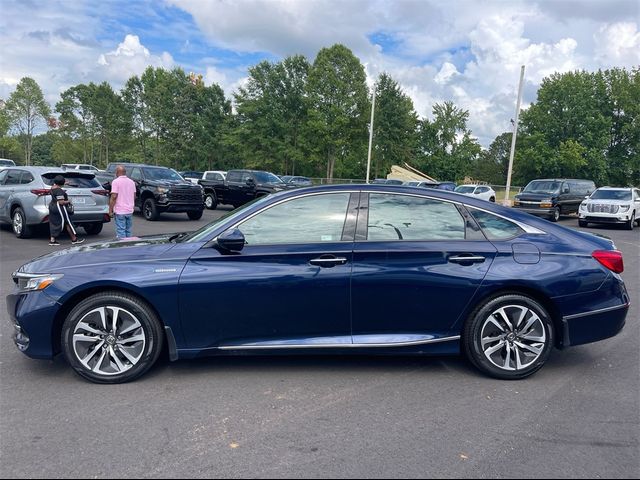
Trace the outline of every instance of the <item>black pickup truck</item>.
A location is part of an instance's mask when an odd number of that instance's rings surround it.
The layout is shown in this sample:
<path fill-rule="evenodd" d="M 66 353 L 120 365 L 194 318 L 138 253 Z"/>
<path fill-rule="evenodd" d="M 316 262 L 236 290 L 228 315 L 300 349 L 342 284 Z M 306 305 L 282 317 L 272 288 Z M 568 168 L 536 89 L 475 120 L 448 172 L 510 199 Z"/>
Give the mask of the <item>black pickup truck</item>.
<path fill-rule="evenodd" d="M 280 191 L 296 187 L 285 183 L 278 177 L 270 172 L 251 170 L 228 170 L 226 180 L 199 180 L 199 184 L 204 188 L 205 200 L 205 204 L 208 209 L 215 209 L 218 204 L 227 204 L 238 207 L 256 198 Z"/>
<path fill-rule="evenodd" d="M 115 170 L 118 165 L 122 165 L 126 168 L 127 176 L 135 182 L 136 186 L 135 206 L 139 208 L 146 220 L 153 221 L 157 220 L 160 214 L 164 212 L 179 213 L 187 213 L 190 220 L 197 220 L 202 217 L 204 206 L 203 188 L 184 179 L 175 171 L 166 167 L 141 164 L 114 163 L 109 165 L 101 181 L 106 189 L 110 191 L 110 183 L 115 176 Z"/>

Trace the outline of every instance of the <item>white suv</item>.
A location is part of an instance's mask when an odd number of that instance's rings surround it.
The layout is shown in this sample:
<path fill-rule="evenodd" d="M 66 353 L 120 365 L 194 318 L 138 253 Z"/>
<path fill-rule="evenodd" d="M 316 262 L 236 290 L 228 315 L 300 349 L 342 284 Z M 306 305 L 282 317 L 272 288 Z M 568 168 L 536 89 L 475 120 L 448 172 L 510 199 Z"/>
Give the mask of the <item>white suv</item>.
<path fill-rule="evenodd" d="M 624 188 L 602 187 L 596 190 L 580 204 L 578 214 L 580 227 L 587 227 L 589 223 L 610 223 L 624 224 L 628 230 L 632 230 L 636 224 L 640 224 L 640 189 L 636 188 Z"/>
<path fill-rule="evenodd" d="M 495 202 L 496 198 L 496 193 L 490 186 L 486 185 L 465 184 L 460 186 L 456 187 L 454 191 L 461 194 L 485 200 L 492 202 Z"/>

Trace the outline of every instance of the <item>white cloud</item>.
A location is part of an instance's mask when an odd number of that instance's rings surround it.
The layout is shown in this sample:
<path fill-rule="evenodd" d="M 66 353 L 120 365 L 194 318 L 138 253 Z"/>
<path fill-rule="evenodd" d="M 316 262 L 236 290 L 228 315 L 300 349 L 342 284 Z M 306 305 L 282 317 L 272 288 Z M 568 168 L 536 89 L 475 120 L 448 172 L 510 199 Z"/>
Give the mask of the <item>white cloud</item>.
<path fill-rule="evenodd" d="M 599 61 L 602 65 L 640 65 L 640 33 L 638 30 L 638 25 L 634 22 L 621 22 L 617 23 L 604 25 L 593 35 L 596 43 L 595 53 Z"/>
<path fill-rule="evenodd" d="M 164 52 L 160 55 L 152 55 L 146 47 L 141 44 L 138 36 L 127 34 L 123 42 L 119 44 L 116 50 L 98 56 L 97 63 L 97 69 L 105 79 L 121 84 L 132 76 L 141 74 L 148 66 L 168 68 L 172 68 L 175 62 L 172 57 L 168 52 Z"/>

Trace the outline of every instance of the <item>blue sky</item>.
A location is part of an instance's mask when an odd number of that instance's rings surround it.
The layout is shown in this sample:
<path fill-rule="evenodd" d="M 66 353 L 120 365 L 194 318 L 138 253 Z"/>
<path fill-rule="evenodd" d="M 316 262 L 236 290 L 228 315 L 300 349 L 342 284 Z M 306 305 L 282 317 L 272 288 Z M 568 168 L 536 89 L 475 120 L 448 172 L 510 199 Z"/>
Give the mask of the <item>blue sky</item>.
<path fill-rule="evenodd" d="M 81 82 L 108 81 L 117 89 L 132 75 L 141 73 L 147 66 L 178 67 L 203 74 L 207 83 L 219 83 L 228 97 L 245 81 L 248 68 L 263 60 L 276 61 L 293 54 L 304 54 L 311 62 L 320 49 L 340 42 L 350 48 L 365 65 L 370 84 L 383 70 L 389 73 L 412 99 L 419 116 L 430 116 L 434 103 L 449 100 L 470 111 L 469 126 L 484 146 L 510 126 L 509 119 L 513 117 L 520 65 L 527 65 L 524 106 L 533 101 L 541 79 L 555 72 L 616 67 L 630 68 L 640 65 L 639 1 L 633 0 L 575 0 L 535 1 L 457 0 L 127 0 L 0 0 L 0 98 L 7 98 L 21 77 L 30 76 L 37 80 L 53 107 L 64 89 Z"/>

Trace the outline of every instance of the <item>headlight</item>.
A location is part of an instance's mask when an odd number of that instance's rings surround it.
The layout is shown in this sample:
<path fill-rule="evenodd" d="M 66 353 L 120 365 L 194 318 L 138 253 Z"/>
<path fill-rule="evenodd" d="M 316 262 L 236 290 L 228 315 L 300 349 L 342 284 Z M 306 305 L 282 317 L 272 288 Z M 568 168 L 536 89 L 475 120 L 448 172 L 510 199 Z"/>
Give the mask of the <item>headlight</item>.
<path fill-rule="evenodd" d="M 13 273 L 13 280 L 21 291 L 32 291 L 43 290 L 53 283 L 55 281 L 63 277 L 63 274 L 32 274 L 17 272 Z"/>
<path fill-rule="evenodd" d="M 620 205 L 620 212 L 627 212 L 630 208 L 632 206 L 628 205 Z"/>
<path fill-rule="evenodd" d="M 169 193 L 170 189 L 165 187 L 157 187 L 156 189 L 157 193 L 161 194 L 165 194 Z"/>
<path fill-rule="evenodd" d="M 586 211 L 587 209 L 587 205 L 584 201 L 580 206 L 580 210 L 582 210 Z"/>
<path fill-rule="evenodd" d="M 542 201 L 541 199 L 540 207 L 543 208 L 550 208 L 553 206 L 552 199 L 543 199 Z"/>
<path fill-rule="evenodd" d="M 520 204 L 520 203 L 519 199 L 514 199 L 514 203 L 513 201 L 514 206 L 519 206 Z"/>

